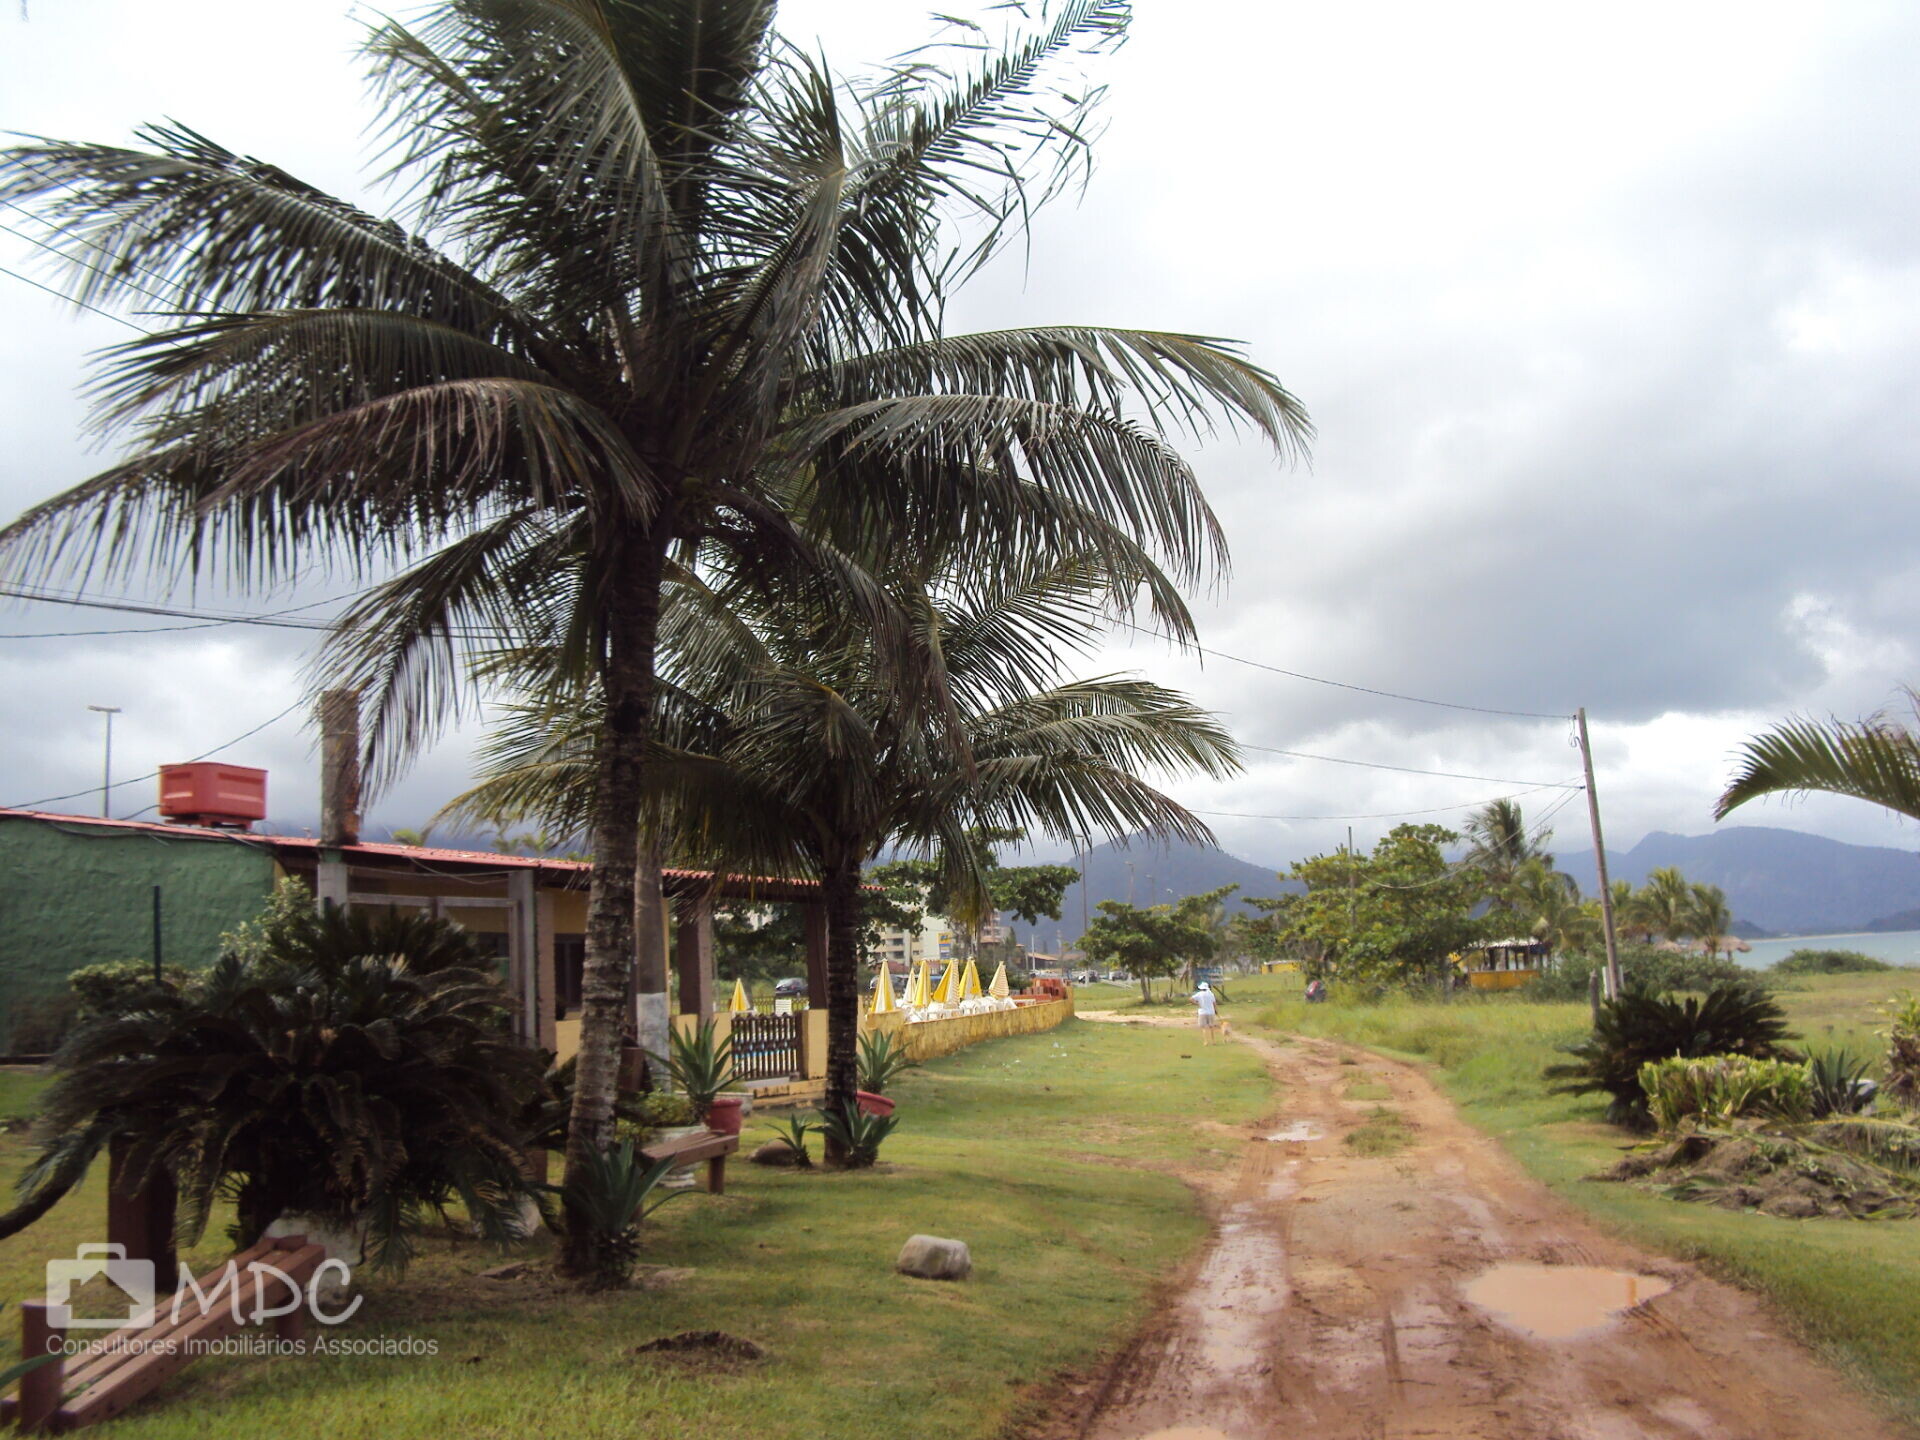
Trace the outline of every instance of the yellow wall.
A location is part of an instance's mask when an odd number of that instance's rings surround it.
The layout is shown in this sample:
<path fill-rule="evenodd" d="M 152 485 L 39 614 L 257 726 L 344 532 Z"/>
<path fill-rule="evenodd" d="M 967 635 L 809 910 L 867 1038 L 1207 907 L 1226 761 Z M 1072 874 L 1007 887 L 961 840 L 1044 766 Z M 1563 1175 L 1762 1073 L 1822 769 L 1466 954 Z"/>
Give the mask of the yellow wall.
<path fill-rule="evenodd" d="M 1471 988 L 1482 990 L 1504 990 L 1522 987 L 1541 972 L 1535 969 L 1479 971 L 1469 972 L 1468 978 Z"/>
<path fill-rule="evenodd" d="M 1019 1006 L 1015 1009 L 908 1024 L 900 1011 L 877 1016 L 862 1012 L 860 1033 L 887 1033 L 899 1036 L 909 1058 L 917 1062 L 956 1052 L 980 1041 L 1051 1030 L 1075 1013 L 1072 998 Z M 802 1014 L 802 1065 L 805 1079 L 821 1079 L 826 1075 L 827 1017 L 825 1009 L 809 1009 Z M 556 1050 L 562 1061 L 578 1052 L 579 1019 L 568 1019 L 556 1025 Z M 731 1036 L 731 1015 L 723 1011 L 712 1015 L 717 1040 Z M 683 1033 L 692 1033 L 701 1017 L 679 1013 L 671 1018 L 674 1028 Z"/>

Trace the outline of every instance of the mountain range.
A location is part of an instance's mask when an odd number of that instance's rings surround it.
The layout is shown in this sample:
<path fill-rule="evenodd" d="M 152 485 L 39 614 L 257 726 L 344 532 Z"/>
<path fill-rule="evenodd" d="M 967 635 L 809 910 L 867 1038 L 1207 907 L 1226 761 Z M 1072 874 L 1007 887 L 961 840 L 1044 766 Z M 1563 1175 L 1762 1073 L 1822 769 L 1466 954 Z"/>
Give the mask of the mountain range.
<path fill-rule="evenodd" d="M 1738 933 L 1750 937 L 1920 929 L 1920 854 L 1886 847 L 1861 846 L 1776 827 L 1729 826 L 1699 837 L 1651 831 L 1629 850 L 1607 852 L 1610 878 L 1641 885 L 1653 869 L 1674 865 L 1691 881 L 1716 885 L 1726 891 Z M 1243 910 L 1245 896 L 1271 896 L 1299 888 L 1278 878 L 1292 860 L 1260 864 L 1217 849 L 1136 839 L 1124 846 L 1104 843 L 1086 855 L 1085 914 L 1108 898 L 1146 906 L 1236 883 L 1241 888 L 1233 901 Z M 1034 948 L 1049 952 L 1074 942 L 1082 930 L 1083 888 L 1077 883 L 1067 890 L 1061 921 L 1014 929 Z M 1554 857 L 1587 896 L 1596 893 L 1592 851 L 1568 851 Z"/>

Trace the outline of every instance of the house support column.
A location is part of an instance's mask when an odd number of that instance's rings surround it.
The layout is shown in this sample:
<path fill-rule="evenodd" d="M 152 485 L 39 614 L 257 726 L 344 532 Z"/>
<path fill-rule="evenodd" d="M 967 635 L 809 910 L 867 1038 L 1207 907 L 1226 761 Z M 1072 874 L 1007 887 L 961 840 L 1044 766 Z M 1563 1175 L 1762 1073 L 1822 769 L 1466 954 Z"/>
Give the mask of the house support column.
<path fill-rule="evenodd" d="M 527 1044 L 536 1044 L 548 1020 L 542 1008 L 551 1003 L 551 995 L 542 995 L 538 980 L 537 908 L 535 872 L 529 868 L 509 872 L 507 879 L 507 951 L 508 987 L 517 1002 L 515 1033 Z"/>
<path fill-rule="evenodd" d="M 716 1008 L 717 988 L 713 951 L 712 901 L 708 896 L 682 900 L 677 907 L 676 965 L 679 989 L 680 1013 L 709 1018 Z"/>
<path fill-rule="evenodd" d="M 824 902 L 803 902 L 802 909 L 809 1006 L 824 1013 L 827 1005 L 827 918 Z"/>

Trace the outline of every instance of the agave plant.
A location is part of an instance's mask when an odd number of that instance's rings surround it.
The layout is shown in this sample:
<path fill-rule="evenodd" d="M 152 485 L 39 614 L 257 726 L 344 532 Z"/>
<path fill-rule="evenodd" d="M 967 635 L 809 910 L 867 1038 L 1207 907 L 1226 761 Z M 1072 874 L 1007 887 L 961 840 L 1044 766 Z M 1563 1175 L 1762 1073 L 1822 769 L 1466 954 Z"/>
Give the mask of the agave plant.
<path fill-rule="evenodd" d="M 874 1030 L 860 1035 L 858 1054 L 859 1088 L 874 1094 L 884 1094 L 887 1086 L 911 1063 L 904 1046 L 894 1035 Z"/>
<path fill-rule="evenodd" d="M 782 1117 L 771 1126 L 776 1139 L 785 1144 L 794 1154 L 796 1168 L 811 1168 L 812 1162 L 806 1137 L 821 1130 L 822 1125 L 807 1120 L 802 1116 L 795 1114 Z"/>
<path fill-rule="evenodd" d="M 489 1239 L 515 1237 L 524 1195 L 522 1116 L 539 1082 L 540 1058 L 509 1033 L 510 999 L 464 932 L 442 920 L 331 910 L 249 959 L 231 953 L 180 992 L 154 991 L 142 1007 L 84 1023 L 53 1058 L 57 1076 L 42 1102 L 40 1152 L 20 1181 L 21 1202 L 0 1223 L 4 1235 L 38 1218 L 79 1181 L 108 1140 L 124 1135 L 129 1179 L 140 1187 L 164 1172 L 178 1186 L 185 1235 L 198 1237 L 217 1198 L 233 1200 L 238 1242 L 251 1244 L 283 1212 L 307 1213 L 346 1229 L 365 1223 L 375 1263 L 405 1264 L 415 1223 L 459 1201 Z"/>
<path fill-rule="evenodd" d="M 685 1094 L 692 1107 L 696 1123 L 705 1123 L 714 1098 L 734 1082 L 730 1037 L 720 1038 L 713 1020 L 703 1018 L 698 1025 L 685 1029 L 675 1028 L 670 1035 L 670 1053 L 665 1059 L 665 1065 L 676 1087 Z"/>
<path fill-rule="evenodd" d="M 1643 1129 L 1650 1123 L 1646 1094 L 1639 1081 L 1642 1066 L 1669 1058 L 1732 1055 L 1763 1059 L 1795 1059 L 1785 1042 L 1791 1038 L 1782 1009 L 1768 993 L 1748 984 L 1717 985 L 1703 997 L 1676 998 L 1632 989 L 1601 1005 L 1592 1035 L 1566 1050 L 1575 1060 L 1547 1068 L 1546 1078 L 1563 1082 L 1552 1087 L 1557 1093 L 1605 1092 L 1611 1096 L 1608 1119 Z"/>
<path fill-rule="evenodd" d="M 1809 1054 L 1806 1066 L 1810 1087 L 1812 1112 L 1815 1118 L 1860 1114 L 1870 1106 L 1876 1089 L 1866 1078 L 1870 1063 L 1839 1046 Z"/>
<path fill-rule="evenodd" d="M 880 1147 L 898 1123 L 898 1115 L 868 1115 L 856 1105 L 841 1110 L 821 1112 L 821 1130 L 834 1144 L 834 1152 L 829 1154 L 829 1163 L 837 1163 L 847 1169 L 869 1168 L 876 1163 Z"/>
<path fill-rule="evenodd" d="M 630 1140 L 623 1140 L 607 1151 L 594 1153 L 582 1175 L 571 1178 L 565 1188 L 565 1224 L 582 1229 L 579 1249 L 590 1258 L 590 1280 L 602 1288 L 626 1283 L 639 1254 L 641 1221 L 678 1192 L 669 1190 L 656 1196 L 654 1192 L 676 1163 L 672 1156 L 649 1164 Z"/>

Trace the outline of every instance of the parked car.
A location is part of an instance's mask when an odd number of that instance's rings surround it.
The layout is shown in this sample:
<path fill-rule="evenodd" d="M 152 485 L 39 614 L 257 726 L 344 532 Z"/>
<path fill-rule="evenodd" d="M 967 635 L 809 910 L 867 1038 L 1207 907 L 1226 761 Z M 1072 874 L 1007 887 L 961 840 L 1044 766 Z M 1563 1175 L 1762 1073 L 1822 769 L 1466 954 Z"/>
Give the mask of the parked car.
<path fill-rule="evenodd" d="M 1127 972 L 1115 970 L 1107 973 L 1104 977 L 1105 983 L 1116 984 L 1131 984 L 1134 978 Z"/>
<path fill-rule="evenodd" d="M 803 978 L 785 978 L 775 982 L 774 991 L 775 998 L 794 998 L 807 996 L 809 983 Z"/>

